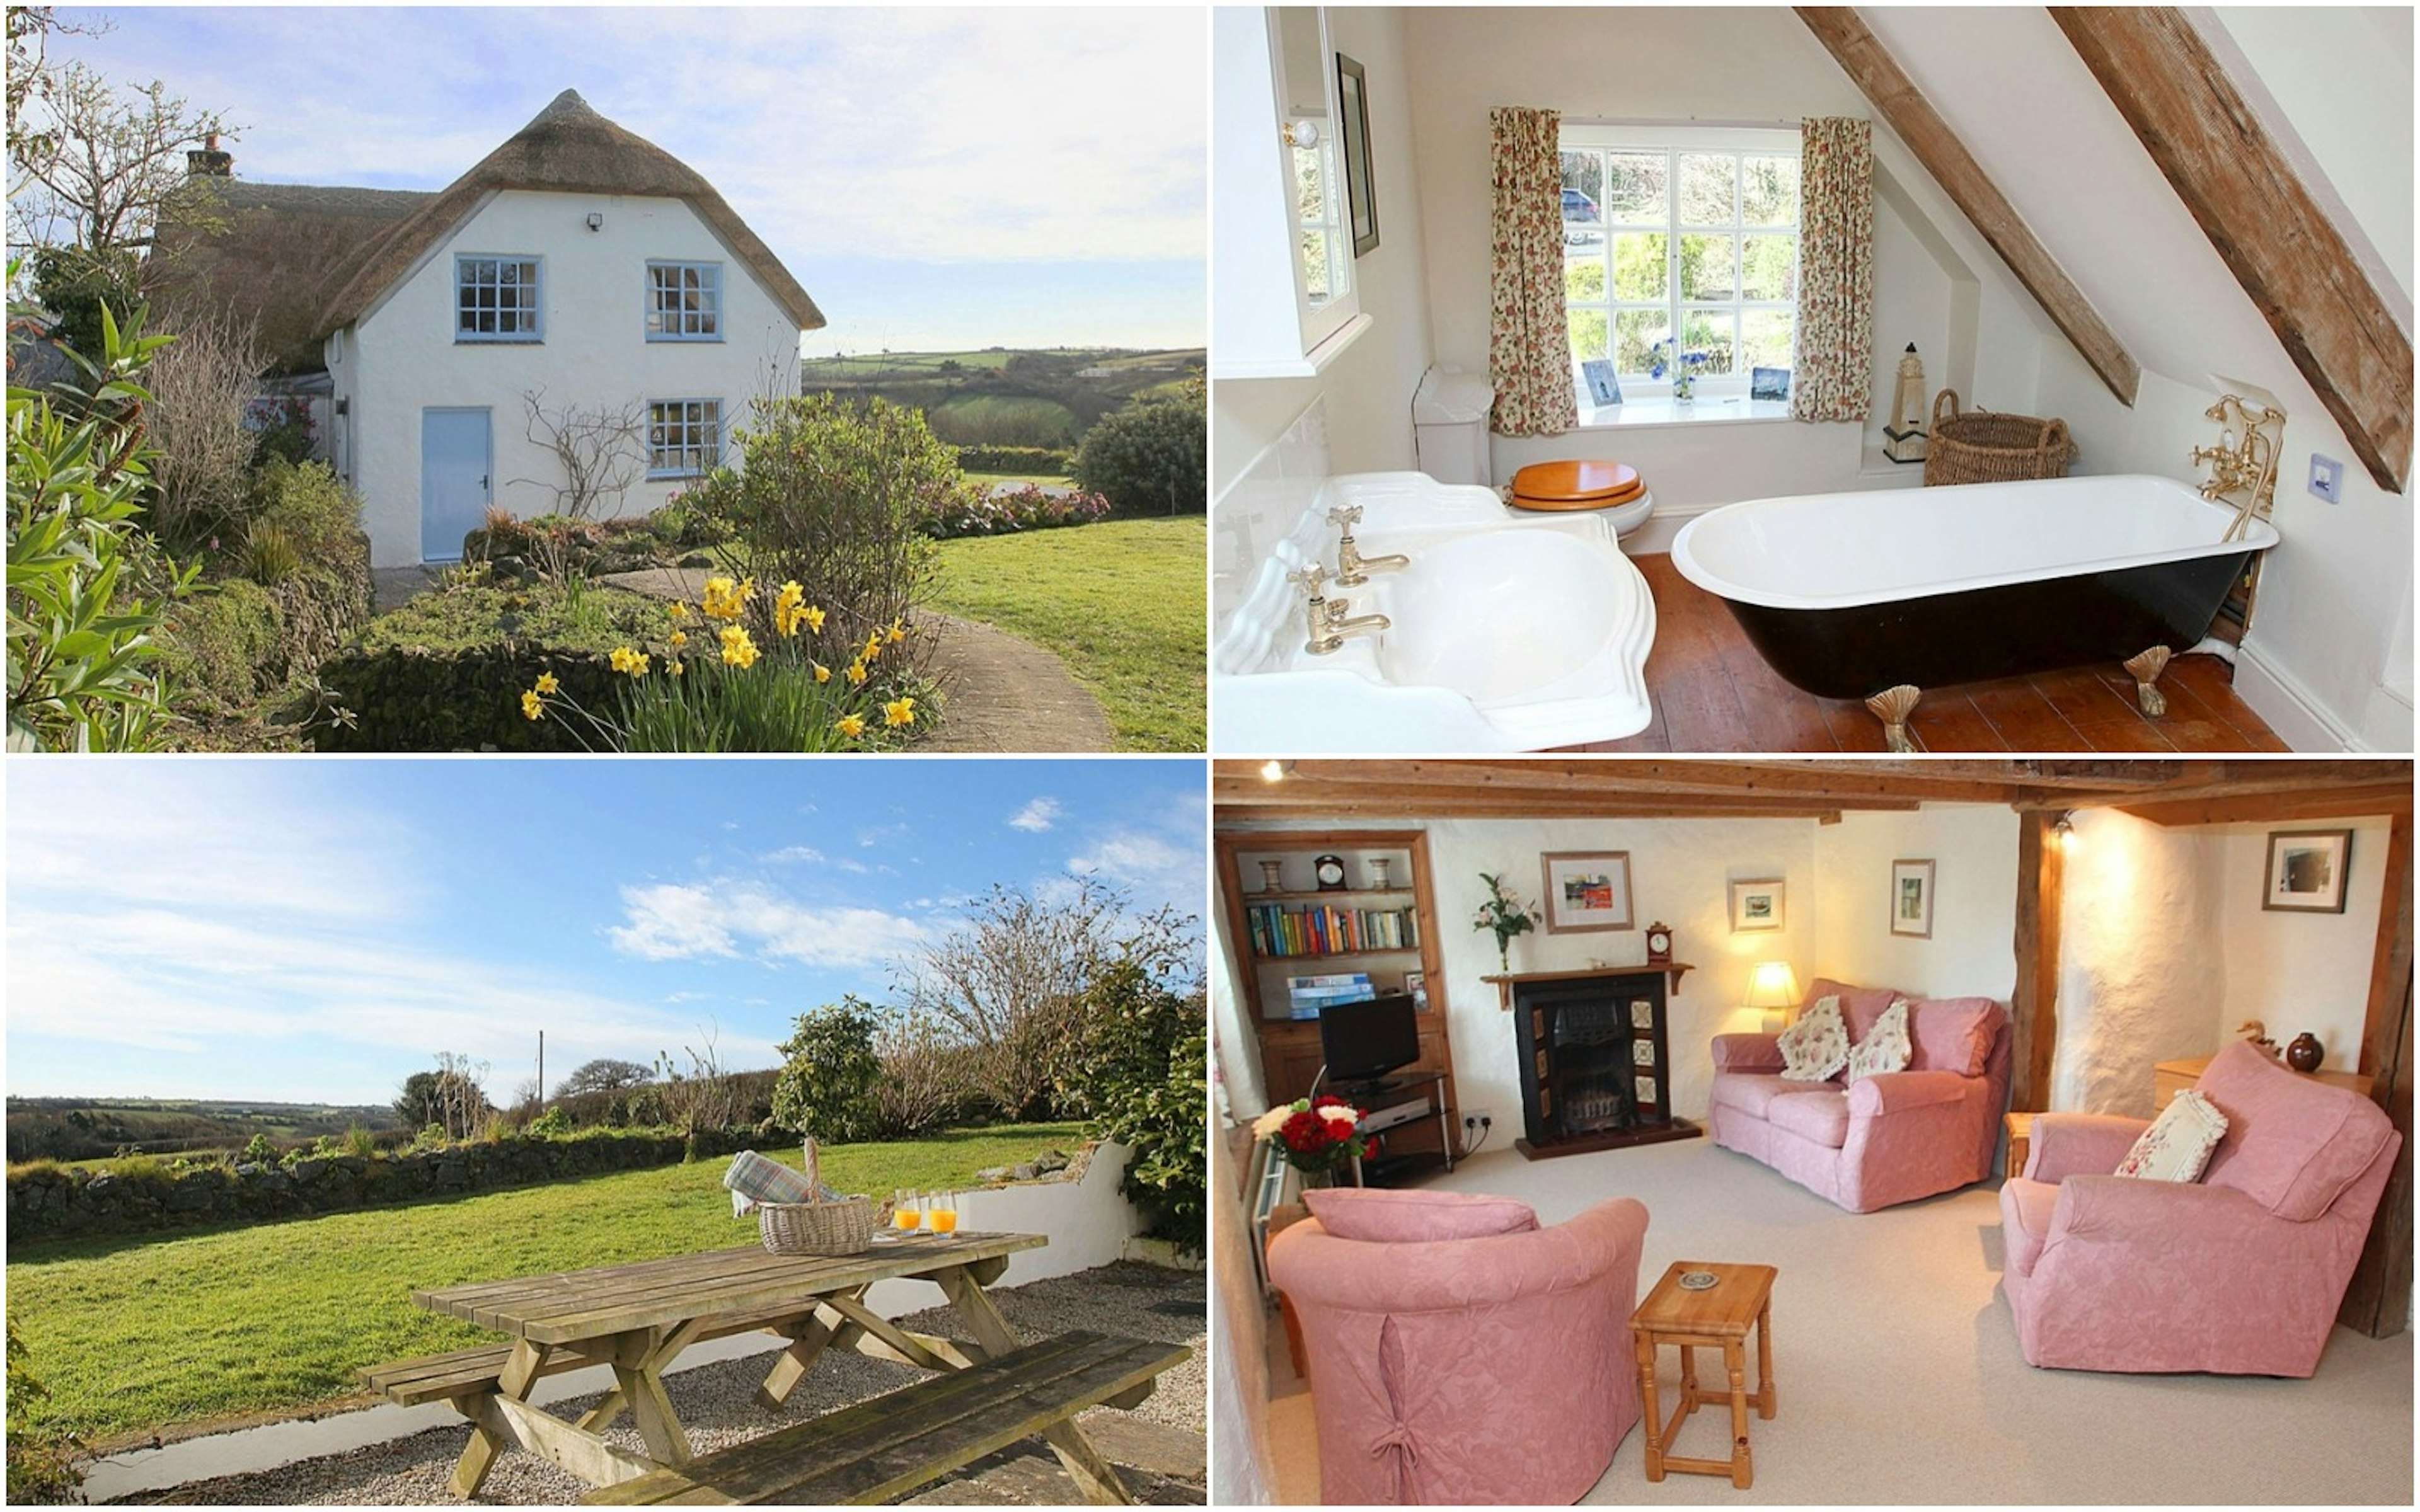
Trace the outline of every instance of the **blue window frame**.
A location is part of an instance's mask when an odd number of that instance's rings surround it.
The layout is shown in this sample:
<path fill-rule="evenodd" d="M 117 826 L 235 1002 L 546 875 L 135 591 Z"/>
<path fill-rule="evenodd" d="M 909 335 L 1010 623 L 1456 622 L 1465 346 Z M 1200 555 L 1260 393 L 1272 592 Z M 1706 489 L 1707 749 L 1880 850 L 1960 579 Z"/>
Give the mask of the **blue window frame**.
<path fill-rule="evenodd" d="M 542 342 L 542 258 L 525 255 L 457 255 L 455 261 L 457 292 L 455 334 L 457 343 Z"/>
<path fill-rule="evenodd" d="M 720 341 L 723 339 L 720 317 L 721 263 L 650 260 L 647 265 L 646 340 L 651 341 Z"/>
<path fill-rule="evenodd" d="M 648 479 L 666 479 L 702 476 L 720 463 L 721 438 L 720 399 L 651 400 L 648 407 Z"/>

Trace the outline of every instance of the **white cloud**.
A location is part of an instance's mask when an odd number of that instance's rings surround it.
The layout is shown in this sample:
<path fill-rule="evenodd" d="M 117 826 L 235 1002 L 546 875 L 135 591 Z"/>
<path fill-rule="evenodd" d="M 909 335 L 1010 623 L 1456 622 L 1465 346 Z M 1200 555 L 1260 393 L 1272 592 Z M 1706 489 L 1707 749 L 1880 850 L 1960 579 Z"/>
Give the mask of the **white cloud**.
<path fill-rule="evenodd" d="M 752 883 L 720 882 L 623 888 L 626 923 L 609 928 L 608 934 L 617 951 L 649 960 L 731 958 L 745 952 L 765 960 L 794 961 L 810 965 L 853 967 L 877 964 L 925 935 L 919 921 L 865 906 L 809 907 Z"/>
<path fill-rule="evenodd" d="M 1062 805 L 1053 797 L 1038 796 L 1028 803 L 1007 821 L 1010 827 L 1025 831 L 1037 833 L 1048 830 L 1063 811 Z"/>
<path fill-rule="evenodd" d="M 826 858 L 823 853 L 811 846 L 799 845 L 786 847 L 768 853 L 759 857 L 761 861 L 769 864 L 814 864 L 823 862 Z"/>

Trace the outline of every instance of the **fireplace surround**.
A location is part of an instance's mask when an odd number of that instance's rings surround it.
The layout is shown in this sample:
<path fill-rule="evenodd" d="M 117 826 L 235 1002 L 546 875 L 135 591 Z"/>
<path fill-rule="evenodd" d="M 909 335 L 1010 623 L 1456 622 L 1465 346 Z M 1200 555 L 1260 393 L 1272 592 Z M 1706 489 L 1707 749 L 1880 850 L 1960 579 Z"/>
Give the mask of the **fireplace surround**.
<path fill-rule="evenodd" d="M 1686 964 L 1606 968 L 1575 972 L 1525 973 L 1490 977 L 1514 1017 L 1525 1128 L 1514 1148 L 1532 1159 L 1699 1136 L 1699 1126 L 1671 1112 L 1668 1001 Z"/>

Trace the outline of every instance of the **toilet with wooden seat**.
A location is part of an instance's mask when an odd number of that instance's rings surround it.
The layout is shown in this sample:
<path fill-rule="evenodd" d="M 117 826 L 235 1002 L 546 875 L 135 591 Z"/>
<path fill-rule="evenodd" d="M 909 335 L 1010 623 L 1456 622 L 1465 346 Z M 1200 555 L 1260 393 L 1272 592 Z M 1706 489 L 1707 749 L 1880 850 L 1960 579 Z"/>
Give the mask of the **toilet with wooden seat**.
<path fill-rule="evenodd" d="M 1416 393 L 1413 418 L 1420 471 L 1442 484 L 1494 486 L 1487 426 L 1494 393 L 1486 377 L 1437 367 L 1426 373 Z M 1653 512 L 1653 498 L 1636 470 L 1618 462 L 1584 460 L 1538 463 L 1520 469 L 1510 489 L 1497 489 L 1511 517 L 1543 514 L 1590 514 L 1619 539 L 1647 520 Z"/>
<path fill-rule="evenodd" d="M 1628 533 L 1652 515 L 1654 501 L 1634 468 L 1611 461 L 1567 460 L 1532 464 L 1521 469 L 1515 475 L 1507 501 L 1513 510 L 1541 513 L 1595 513 L 1618 537 Z"/>

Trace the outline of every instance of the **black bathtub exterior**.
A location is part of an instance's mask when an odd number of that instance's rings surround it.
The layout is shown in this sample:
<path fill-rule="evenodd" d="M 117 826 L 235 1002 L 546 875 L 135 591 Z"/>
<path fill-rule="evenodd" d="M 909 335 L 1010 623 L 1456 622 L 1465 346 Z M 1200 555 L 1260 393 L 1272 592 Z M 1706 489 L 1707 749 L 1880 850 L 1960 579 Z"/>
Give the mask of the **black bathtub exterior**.
<path fill-rule="evenodd" d="M 1776 671 L 1793 686 L 1822 698 L 1862 699 L 1901 683 L 1928 688 L 2128 658 L 2157 644 L 2180 653 L 2205 637 L 2233 581 L 2255 553 L 2248 549 L 2171 563 L 1989 587 L 1841 609 L 1777 609 L 1724 600 L 1748 638 Z"/>

